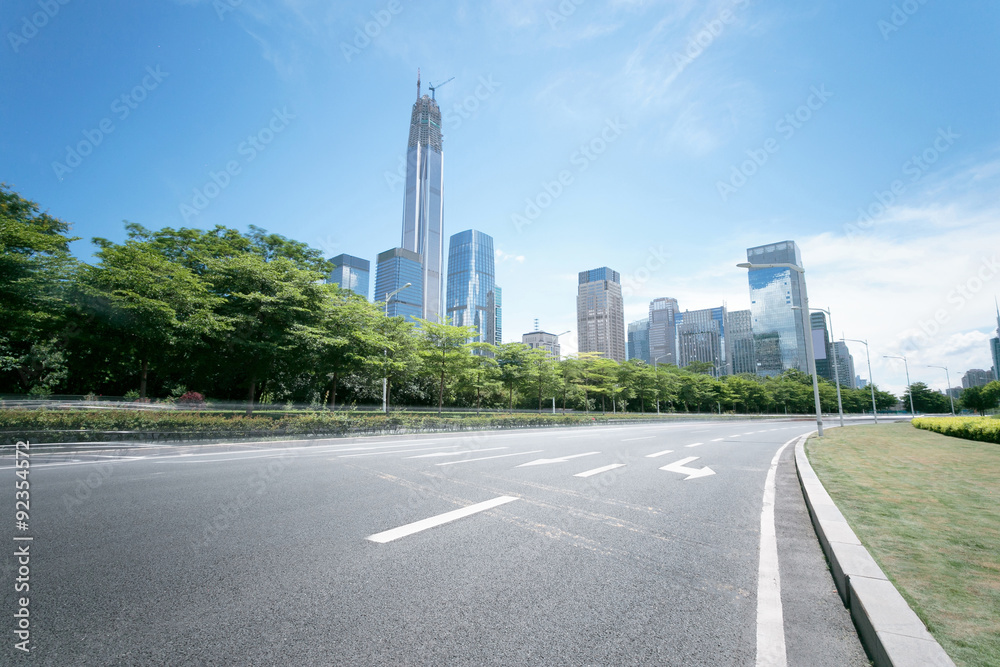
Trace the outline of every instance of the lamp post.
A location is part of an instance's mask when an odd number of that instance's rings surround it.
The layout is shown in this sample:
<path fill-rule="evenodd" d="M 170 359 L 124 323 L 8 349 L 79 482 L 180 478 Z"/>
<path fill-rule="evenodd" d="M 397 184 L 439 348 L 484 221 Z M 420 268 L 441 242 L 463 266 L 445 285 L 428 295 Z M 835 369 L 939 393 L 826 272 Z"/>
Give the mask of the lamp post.
<path fill-rule="evenodd" d="M 906 356 L 888 355 L 883 355 L 883 358 L 891 358 L 902 359 L 904 362 L 904 368 L 906 373 L 907 383 L 907 392 L 909 396 L 909 400 L 911 411 L 911 416 L 915 416 L 915 412 L 913 404 L 912 391 L 912 387 L 908 373 L 908 366 Z"/>
<path fill-rule="evenodd" d="M 874 420 L 877 425 L 877 408 L 874 389 L 874 384 L 871 371 L 869 347 L 867 340 L 841 338 L 841 340 L 844 341 L 856 342 L 864 344 L 866 348 L 866 355 L 869 374 L 868 382 L 871 392 Z"/>
<path fill-rule="evenodd" d="M 563 335 L 570 333 L 571 330 L 567 330 L 559 334 L 555 335 L 556 339 L 556 344 L 559 344 L 559 338 Z M 553 396 L 552 401 L 552 413 L 556 414 L 555 400 L 555 396 Z M 561 360 L 561 346 L 560 348 L 560 354 L 556 358 L 557 362 Z M 565 400 L 564 398 L 563 412 L 565 415 Z"/>
<path fill-rule="evenodd" d="M 839 424 L 842 428 L 844 424 L 840 382 L 839 379 L 839 361 L 838 361 L 836 345 L 833 345 L 834 359 L 835 379 L 837 394 L 839 420 Z M 809 310 L 825 313 L 829 320 L 831 335 L 833 331 L 832 316 L 828 309 L 814 307 Z"/>
<path fill-rule="evenodd" d="M 940 366 L 928 365 L 927 367 L 943 369 L 946 373 L 946 379 L 948 387 L 948 394 L 950 399 L 951 405 L 951 412 L 952 416 L 955 416 L 954 400 L 952 394 L 950 382 L 950 377 L 947 366 Z"/>
<path fill-rule="evenodd" d="M 812 340 L 808 301 L 803 267 L 790 263 L 770 263 L 756 264 L 747 262 L 737 264 L 737 267 L 751 270 L 755 269 L 774 268 L 789 269 L 797 272 L 802 276 L 801 285 L 801 292 L 802 304 L 800 311 L 804 316 L 803 329 L 807 351 L 807 364 L 812 364 L 813 388 L 817 426 L 817 433 L 818 437 L 823 437 L 823 427 L 821 405 L 818 384 L 818 374 L 816 368 L 815 357 Z"/>
<path fill-rule="evenodd" d="M 385 316 L 388 317 L 388 307 L 392 297 L 407 288 L 411 287 L 413 284 L 408 282 L 401 287 L 391 292 L 386 293 L 384 308 Z M 383 379 L 383 401 L 382 408 L 384 414 L 387 414 L 387 372 L 384 372 Z M 387 347 L 384 347 L 384 359 L 387 359 Z"/>
<path fill-rule="evenodd" d="M 656 378 L 657 386 L 657 415 L 660 415 L 659 395 L 658 376 L 658 370 L 657 363 L 659 359 L 669 357 L 669 354 L 657 357 L 653 360 L 654 366 L 654 377 Z"/>

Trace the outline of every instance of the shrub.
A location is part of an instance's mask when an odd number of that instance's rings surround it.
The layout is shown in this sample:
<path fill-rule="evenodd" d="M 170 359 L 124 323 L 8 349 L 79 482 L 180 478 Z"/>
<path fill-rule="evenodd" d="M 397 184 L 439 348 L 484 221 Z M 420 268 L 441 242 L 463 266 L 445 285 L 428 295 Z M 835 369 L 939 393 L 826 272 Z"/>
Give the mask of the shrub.
<path fill-rule="evenodd" d="M 915 427 L 936 432 L 944 435 L 985 442 L 1000 444 L 1000 420 L 988 417 L 921 417 L 913 419 L 912 423 Z"/>
<path fill-rule="evenodd" d="M 201 393 L 194 391 L 188 391 L 179 397 L 178 402 L 185 404 L 203 404 L 205 401 L 205 397 Z"/>

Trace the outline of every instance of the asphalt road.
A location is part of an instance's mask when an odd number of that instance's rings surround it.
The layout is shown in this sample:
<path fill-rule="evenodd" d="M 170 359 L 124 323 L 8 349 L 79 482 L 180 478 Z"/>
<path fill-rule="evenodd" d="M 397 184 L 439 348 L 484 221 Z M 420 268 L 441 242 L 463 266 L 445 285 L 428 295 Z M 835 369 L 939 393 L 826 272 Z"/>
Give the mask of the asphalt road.
<path fill-rule="evenodd" d="M 3 534 L 9 547 L 0 564 L 4 623 L 0 662 L 63 665 L 756 665 L 760 613 L 773 619 L 773 609 L 758 610 L 765 479 L 780 446 L 815 426 L 806 420 L 655 424 L 222 445 L 75 448 L 67 453 L 31 449 L 29 529 L 15 529 L 15 469 L 10 454 L 0 460 L 0 497 L 8 498 Z M 783 641 L 788 665 L 868 666 L 847 611 L 838 597 L 806 512 L 788 446 L 777 464 L 774 520 L 780 578 L 780 623 L 765 644 Z M 14 551 L 30 547 L 30 654 L 15 648 L 21 567 Z"/>

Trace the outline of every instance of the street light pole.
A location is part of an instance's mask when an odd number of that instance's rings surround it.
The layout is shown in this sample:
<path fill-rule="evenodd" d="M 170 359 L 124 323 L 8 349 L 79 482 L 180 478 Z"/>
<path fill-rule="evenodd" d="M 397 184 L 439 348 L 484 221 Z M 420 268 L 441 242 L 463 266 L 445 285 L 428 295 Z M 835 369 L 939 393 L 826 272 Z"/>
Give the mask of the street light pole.
<path fill-rule="evenodd" d="M 912 391 L 912 387 L 908 373 L 908 366 L 906 356 L 888 355 L 883 355 L 884 358 L 891 358 L 902 359 L 904 362 L 904 368 L 906 373 L 907 383 L 907 390 L 911 411 L 911 416 L 915 417 L 915 412 L 913 404 Z"/>
<path fill-rule="evenodd" d="M 951 389 L 949 372 L 947 367 L 941 366 L 928 365 L 927 367 L 937 368 L 945 370 L 946 374 L 946 379 L 948 387 L 948 394 L 950 399 L 951 407 L 951 412 L 952 416 L 956 416 L 955 415 L 954 401 Z"/>
<path fill-rule="evenodd" d="M 837 393 L 839 422 L 840 426 L 844 427 L 844 420 L 841 393 L 841 389 L 839 377 L 839 363 L 836 346 L 834 341 L 833 349 L 834 357 L 835 379 Z M 829 320 L 831 335 L 834 330 L 832 322 L 832 315 L 828 309 L 818 308 L 813 308 L 813 310 L 825 313 Z"/>
<path fill-rule="evenodd" d="M 385 317 L 388 317 L 388 308 L 391 298 L 403 290 L 412 286 L 412 283 L 408 283 L 403 286 L 391 292 L 386 293 L 384 308 Z M 383 395 L 382 410 L 384 414 L 387 414 L 387 372 L 384 372 L 383 377 Z M 387 347 L 384 347 L 384 360 L 387 360 Z M 384 364 L 384 371 L 387 370 Z"/>
<path fill-rule="evenodd" d="M 817 425 L 817 433 L 818 437 L 823 437 L 823 428 L 821 404 L 818 383 L 818 373 L 816 367 L 814 350 L 811 332 L 811 324 L 809 320 L 809 307 L 803 267 L 790 263 L 773 263 L 755 264 L 749 263 L 738 263 L 736 267 L 748 269 L 780 268 L 796 271 L 802 277 L 801 284 L 801 291 L 802 305 L 800 309 L 804 319 L 803 328 L 807 352 L 807 366 L 811 361 L 814 399 Z"/>
<path fill-rule="evenodd" d="M 874 389 L 874 384 L 871 371 L 869 347 L 867 340 L 841 338 L 844 341 L 856 342 L 864 344 L 866 348 L 866 355 L 869 374 L 868 379 L 872 400 L 874 421 L 877 425 L 877 408 Z"/>

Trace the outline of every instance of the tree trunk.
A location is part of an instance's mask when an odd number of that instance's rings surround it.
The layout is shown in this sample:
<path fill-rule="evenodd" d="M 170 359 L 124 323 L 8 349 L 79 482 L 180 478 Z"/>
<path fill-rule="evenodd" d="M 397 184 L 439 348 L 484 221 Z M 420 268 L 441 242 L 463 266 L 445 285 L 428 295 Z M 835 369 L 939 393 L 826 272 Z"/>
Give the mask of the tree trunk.
<path fill-rule="evenodd" d="M 477 416 L 479 416 L 481 407 L 481 384 L 477 384 Z"/>
<path fill-rule="evenodd" d="M 538 411 L 540 415 L 542 412 L 542 381 L 540 376 L 538 387 Z"/>
<path fill-rule="evenodd" d="M 334 372 L 332 382 L 331 392 L 329 402 L 330 410 L 335 410 L 336 406 L 336 397 L 338 386 L 339 374 L 336 372 Z"/>
<path fill-rule="evenodd" d="M 513 389 L 513 382 L 510 386 L 509 395 L 509 412 L 512 412 L 512 405 L 513 401 L 512 397 Z"/>
<path fill-rule="evenodd" d="M 438 413 L 440 418 L 442 413 L 443 403 L 443 395 L 445 380 L 445 373 L 443 370 L 441 374 L 439 393 L 439 409 Z"/>
<path fill-rule="evenodd" d="M 256 384 L 256 378 L 251 378 L 249 384 L 245 416 L 249 417 L 252 416 L 254 403 Z"/>
<path fill-rule="evenodd" d="M 146 398 L 147 387 L 148 367 L 149 367 L 148 360 L 144 359 L 141 364 L 140 398 L 141 400 Z"/>

